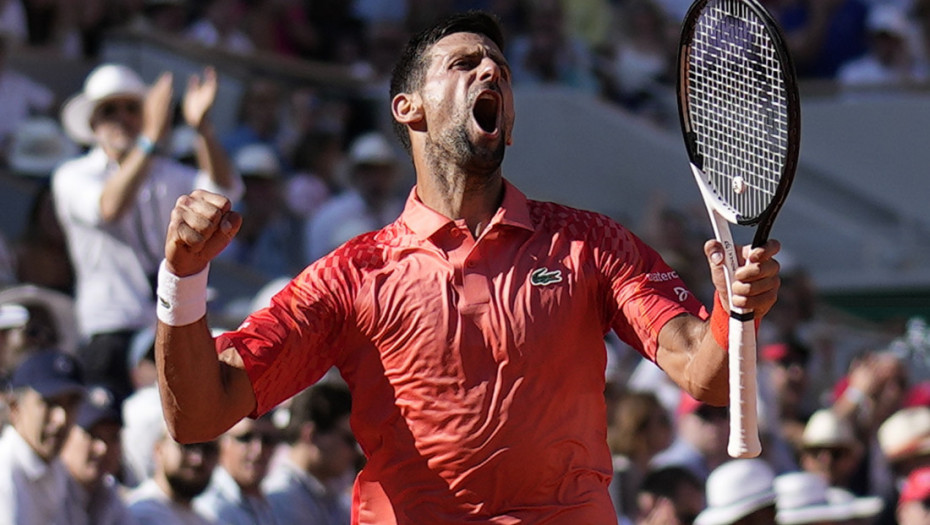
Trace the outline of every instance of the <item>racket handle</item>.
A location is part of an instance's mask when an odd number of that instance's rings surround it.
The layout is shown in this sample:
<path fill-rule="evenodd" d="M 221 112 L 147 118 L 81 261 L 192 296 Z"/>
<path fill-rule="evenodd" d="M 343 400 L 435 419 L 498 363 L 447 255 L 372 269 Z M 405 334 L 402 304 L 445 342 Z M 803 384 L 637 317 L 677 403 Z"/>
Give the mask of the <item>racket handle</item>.
<path fill-rule="evenodd" d="M 758 428 L 757 397 L 756 346 L 754 321 L 750 319 L 742 321 L 731 316 L 729 323 L 729 387 L 730 409 L 730 427 L 728 447 L 728 454 L 734 458 L 748 458 L 757 457 L 761 452 L 761 445 Z"/>

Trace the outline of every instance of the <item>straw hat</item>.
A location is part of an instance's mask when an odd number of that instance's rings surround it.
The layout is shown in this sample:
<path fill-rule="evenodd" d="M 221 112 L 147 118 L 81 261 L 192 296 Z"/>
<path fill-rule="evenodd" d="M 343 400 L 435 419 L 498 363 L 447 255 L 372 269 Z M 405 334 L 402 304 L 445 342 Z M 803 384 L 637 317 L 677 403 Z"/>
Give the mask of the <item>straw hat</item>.
<path fill-rule="evenodd" d="M 758 510 L 774 504 L 777 498 L 773 488 L 774 473 L 765 461 L 758 459 L 731 460 L 715 469 L 708 477 L 706 485 L 707 508 L 698 515 L 694 525 L 723 525 L 731 523 Z"/>
<path fill-rule="evenodd" d="M 777 499 L 777 522 L 782 525 L 796 525 L 834 521 L 841 522 L 855 518 L 862 518 L 876 515 L 882 508 L 881 498 L 869 497 L 858 498 L 848 492 L 838 489 L 831 489 L 823 478 L 810 472 L 792 472 L 776 477 L 774 483 Z"/>
<path fill-rule="evenodd" d="M 879 428 L 877 437 L 881 451 L 889 461 L 896 461 L 907 457 L 930 452 L 930 408 L 923 406 L 900 409 L 887 419 Z"/>
<path fill-rule="evenodd" d="M 146 94 L 148 87 L 134 71 L 126 66 L 115 64 L 104 64 L 96 68 L 89 74 L 84 83 L 83 91 L 71 97 L 65 104 L 62 110 L 61 119 L 65 130 L 72 139 L 81 144 L 91 144 L 96 139 L 90 125 L 90 119 L 97 106 L 104 101 L 115 98 L 136 98 L 141 100 Z"/>
<path fill-rule="evenodd" d="M 829 447 L 853 447 L 857 442 L 851 424 L 847 421 L 838 417 L 833 410 L 828 408 L 816 411 L 809 419 L 802 436 L 802 445 L 806 448 Z"/>

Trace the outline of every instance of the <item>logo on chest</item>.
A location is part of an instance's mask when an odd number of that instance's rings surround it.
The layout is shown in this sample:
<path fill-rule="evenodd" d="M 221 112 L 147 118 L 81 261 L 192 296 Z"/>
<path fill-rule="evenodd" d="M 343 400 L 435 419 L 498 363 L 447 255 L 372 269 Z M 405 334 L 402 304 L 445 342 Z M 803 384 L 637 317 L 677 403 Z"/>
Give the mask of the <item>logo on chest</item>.
<path fill-rule="evenodd" d="M 533 271 L 530 276 L 530 283 L 534 286 L 548 286 L 557 283 L 562 282 L 563 279 L 561 270 L 554 270 L 550 271 L 548 268 L 544 267 Z"/>

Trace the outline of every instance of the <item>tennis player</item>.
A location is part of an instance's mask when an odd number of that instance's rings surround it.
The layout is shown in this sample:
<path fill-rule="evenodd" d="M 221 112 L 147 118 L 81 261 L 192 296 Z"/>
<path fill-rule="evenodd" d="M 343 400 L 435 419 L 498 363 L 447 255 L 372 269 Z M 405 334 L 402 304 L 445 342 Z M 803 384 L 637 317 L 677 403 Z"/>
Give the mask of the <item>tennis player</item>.
<path fill-rule="evenodd" d="M 360 235 L 308 267 L 274 298 L 271 306 L 250 316 L 236 331 L 212 339 L 205 318 L 205 288 L 209 261 L 229 242 L 242 222 L 224 197 L 200 191 L 179 200 L 172 217 L 159 284 L 159 323 L 156 346 L 161 395 L 172 434 L 183 443 L 210 440 L 242 418 L 262 414 L 338 367 L 353 392 L 352 428 L 369 460 L 355 482 L 353 521 L 360 524 L 605 524 L 617 522 L 607 490 L 612 463 L 606 442 L 604 334 L 612 330 L 664 370 L 693 397 L 718 405 L 727 403 L 726 334 L 728 311 L 720 245 L 711 240 L 704 246 L 719 297 L 710 315 L 653 250 L 615 221 L 595 213 L 529 200 L 502 176 L 501 162 L 513 136 L 514 102 L 500 27 L 489 14 L 469 13 L 454 16 L 412 38 L 395 68 L 391 86 L 393 118 L 416 169 L 417 180 L 399 219 L 379 231 Z M 776 240 L 742 254 L 750 261 L 736 275 L 734 304 L 765 314 L 774 303 L 779 285 Z"/>

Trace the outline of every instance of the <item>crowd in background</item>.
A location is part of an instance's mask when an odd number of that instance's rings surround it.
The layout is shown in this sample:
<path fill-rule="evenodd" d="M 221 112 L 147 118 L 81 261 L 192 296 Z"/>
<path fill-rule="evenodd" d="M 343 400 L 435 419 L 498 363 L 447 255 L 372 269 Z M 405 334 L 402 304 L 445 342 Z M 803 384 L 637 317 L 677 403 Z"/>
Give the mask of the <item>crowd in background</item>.
<path fill-rule="evenodd" d="M 0 523 L 296 523 L 347 524 L 352 480 L 365 461 L 348 426 L 351 400 L 337 373 L 262 418 L 243 420 L 215 442 L 180 446 L 166 433 L 156 389 L 152 325 L 132 325 L 119 341 L 124 390 L 99 375 L 88 381 L 80 355 L 91 335 L 74 311 L 80 270 L 90 254 L 70 247 L 50 181 L 61 162 L 83 155 L 92 144 L 79 142 L 63 122 L 55 92 L 9 67 L 3 58 L 23 49 L 95 61 L 110 30 L 152 31 L 232 53 L 257 56 L 266 53 L 339 65 L 384 97 L 390 69 L 408 35 L 449 11 L 483 7 L 499 14 L 508 32 L 508 56 L 516 86 L 550 84 L 604 98 L 656 125 L 674 124 L 674 73 L 679 25 L 690 0 L 361 0 L 342 2 L 287 0 L 0 0 L 0 145 L 5 177 L 39 181 L 22 233 L 0 232 L 0 372 L 8 392 L 0 420 Z M 755 515 L 763 523 L 791 523 L 930 523 L 930 386 L 912 360 L 930 349 L 930 332 L 919 322 L 897 327 L 898 340 L 836 335 L 802 266 L 785 259 L 779 301 L 760 328 L 760 406 L 764 451 L 761 461 L 728 461 L 728 411 L 689 399 L 654 366 L 611 335 L 604 342 L 609 355 L 605 395 L 614 473 L 610 489 L 620 522 L 642 525 L 684 523 L 725 524 Z M 209 311 L 214 330 L 233 329 L 306 265 L 355 235 L 384 226 L 399 215 L 409 188 L 405 155 L 370 107 L 259 77 L 250 79 L 232 129 L 211 130 L 241 184 L 235 206 L 243 216 L 242 230 L 218 259 L 265 285 L 258 293 Z M 783 27 L 801 78 L 834 81 L 852 87 L 918 84 L 930 75 L 930 0 L 761 0 Z M 659 196 L 642 223 L 628 225 L 657 250 L 708 305 L 707 271 L 700 245 L 707 235 L 704 218 L 668 208 Z M 177 165 L 202 168 L 198 145 L 205 129 L 178 110 L 153 150 Z M 8 507 L 17 486 L 31 492 Z M 54 514 L 63 500 L 67 518 Z"/>

